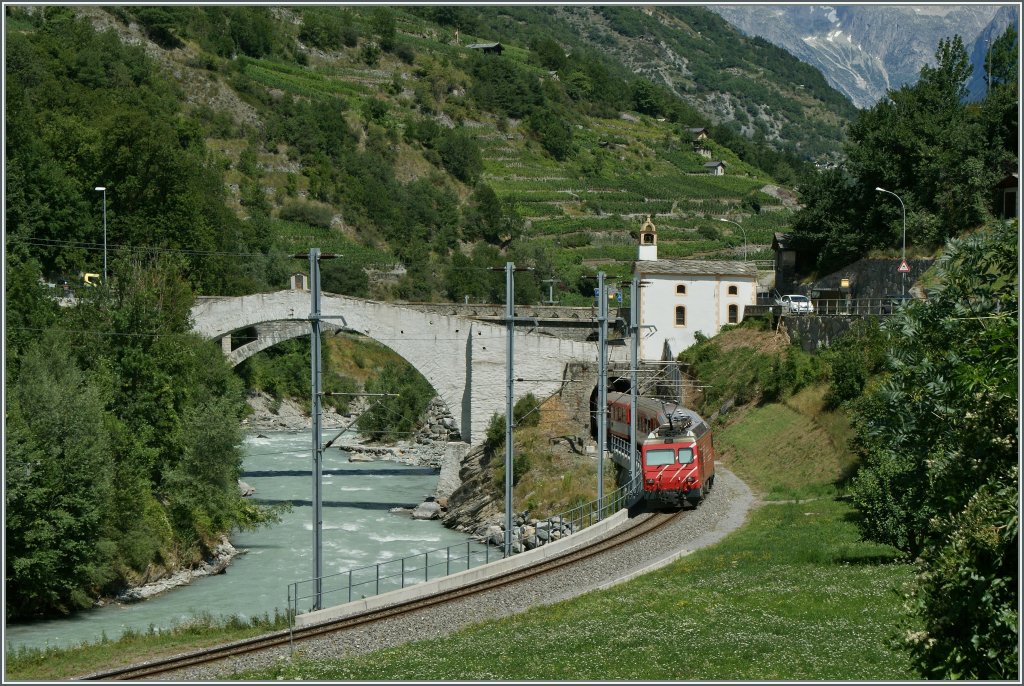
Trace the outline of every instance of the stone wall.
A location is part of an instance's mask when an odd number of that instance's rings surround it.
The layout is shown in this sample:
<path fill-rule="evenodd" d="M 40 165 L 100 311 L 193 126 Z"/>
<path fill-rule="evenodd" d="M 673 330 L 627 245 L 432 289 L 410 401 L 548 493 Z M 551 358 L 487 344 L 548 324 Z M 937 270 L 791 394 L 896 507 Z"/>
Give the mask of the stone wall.
<path fill-rule="evenodd" d="M 784 317 L 782 324 L 793 341 L 798 343 L 805 352 L 813 352 L 822 347 L 828 347 L 838 338 L 848 331 L 852 325 L 860 317 L 846 317 L 806 315 Z"/>

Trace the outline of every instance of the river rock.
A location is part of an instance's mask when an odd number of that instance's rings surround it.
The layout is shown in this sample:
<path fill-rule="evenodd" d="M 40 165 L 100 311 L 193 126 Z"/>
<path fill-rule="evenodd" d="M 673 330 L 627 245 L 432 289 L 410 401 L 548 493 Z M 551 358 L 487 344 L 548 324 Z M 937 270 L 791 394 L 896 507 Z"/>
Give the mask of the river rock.
<path fill-rule="evenodd" d="M 440 517 L 441 507 L 439 503 L 435 502 L 424 502 L 419 505 L 413 510 L 412 515 L 413 519 L 426 520 L 436 519 Z"/>

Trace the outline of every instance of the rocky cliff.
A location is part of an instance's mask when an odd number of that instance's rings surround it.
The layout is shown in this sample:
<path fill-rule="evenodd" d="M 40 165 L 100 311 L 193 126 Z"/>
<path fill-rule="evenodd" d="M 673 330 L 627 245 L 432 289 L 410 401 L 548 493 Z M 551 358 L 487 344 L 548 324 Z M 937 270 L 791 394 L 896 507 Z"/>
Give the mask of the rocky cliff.
<path fill-rule="evenodd" d="M 760 36 L 820 70 L 832 86 L 845 94 L 860 108 L 872 107 L 889 89 L 916 82 L 922 65 L 933 63 L 939 39 L 960 35 L 969 52 L 1000 11 L 1000 6 L 983 4 L 892 6 L 864 5 L 847 6 L 831 5 L 742 5 L 709 6 L 710 10 L 718 14 L 746 34 Z"/>

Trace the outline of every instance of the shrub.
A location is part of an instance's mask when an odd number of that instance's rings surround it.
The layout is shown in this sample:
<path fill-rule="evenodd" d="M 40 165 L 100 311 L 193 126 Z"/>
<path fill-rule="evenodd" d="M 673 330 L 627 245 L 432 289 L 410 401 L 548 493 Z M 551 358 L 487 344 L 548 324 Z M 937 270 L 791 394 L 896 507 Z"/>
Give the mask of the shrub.
<path fill-rule="evenodd" d="M 331 207 L 323 204 L 298 201 L 288 202 L 281 208 L 279 216 L 282 220 L 292 221 L 325 228 L 329 228 L 333 217 L 333 211 Z"/>
<path fill-rule="evenodd" d="M 540 417 L 540 402 L 531 392 L 516 402 L 513 409 L 513 422 L 515 427 L 532 427 L 538 425 Z"/>

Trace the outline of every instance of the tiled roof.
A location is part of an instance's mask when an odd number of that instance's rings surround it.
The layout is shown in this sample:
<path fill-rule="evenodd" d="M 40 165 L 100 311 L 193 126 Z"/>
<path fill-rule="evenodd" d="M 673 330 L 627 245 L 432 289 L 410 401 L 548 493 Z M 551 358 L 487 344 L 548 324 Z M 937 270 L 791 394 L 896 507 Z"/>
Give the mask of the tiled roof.
<path fill-rule="evenodd" d="M 708 260 L 669 259 L 665 260 L 646 261 L 640 260 L 634 262 L 634 271 L 642 274 L 675 274 L 689 276 L 719 275 L 724 276 L 748 276 L 757 279 L 757 268 L 754 263 L 734 260 Z"/>

